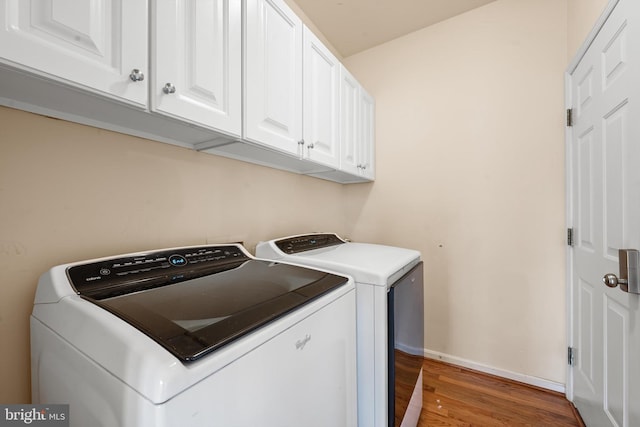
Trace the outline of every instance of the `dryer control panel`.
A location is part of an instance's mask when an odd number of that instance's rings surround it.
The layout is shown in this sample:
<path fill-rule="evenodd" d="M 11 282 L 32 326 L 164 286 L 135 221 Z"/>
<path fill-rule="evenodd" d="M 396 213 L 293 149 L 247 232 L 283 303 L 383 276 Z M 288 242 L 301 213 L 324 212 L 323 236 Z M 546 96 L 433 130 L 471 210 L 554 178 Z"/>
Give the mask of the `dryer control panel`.
<path fill-rule="evenodd" d="M 283 252 L 287 254 L 293 254 L 337 245 L 347 243 L 334 233 L 321 233 L 319 234 L 312 234 L 295 236 L 279 240 L 275 242 L 276 246 Z"/>

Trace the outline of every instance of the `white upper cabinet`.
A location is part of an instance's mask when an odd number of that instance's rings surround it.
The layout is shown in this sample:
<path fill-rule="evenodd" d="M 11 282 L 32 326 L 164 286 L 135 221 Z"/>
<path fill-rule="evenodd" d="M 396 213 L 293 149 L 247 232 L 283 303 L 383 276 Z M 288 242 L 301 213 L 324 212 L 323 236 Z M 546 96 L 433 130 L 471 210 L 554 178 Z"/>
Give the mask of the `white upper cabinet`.
<path fill-rule="evenodd" d="M 110 130 L 343 183 L 374 180 L 374 101 L 283 0 L 0 0 L 0 105 L 6 106 Z"/>
<path fill-rule="evenodd" d="M 301 155 L 302 127 L 302 22 L 282 0 L 246 0 L 245 21 L 245 52 L 244 138 L 294 155 Z"/>
<path fill-rule="evenodd" d="M 342 65 L 340 79 L 341 101 L 341 136 L 340 145 L 341 149 L 340 160 L 340 169 L 345 172 L 363 177 L 368 180 L 373 180 L 375 176 L 374 164 L 375 152 L 375 104 L 373 98 L 365 91 L 354 77 Z"/>
<path fill-rule="evenodd" d="M 148 38 L 147 0 L 94 0 L 90 1 L 52 0 L 27 1 L 22 0 L 0 0 L 0 61 L 77 86 L 145 107 L 147 100 L 147 46 Z"/>
<path fill-rule="evenodd" d="M 341 91 L 341 139 L 340 143 L 341 149 L 340 159 L 341 157 L 340 169 L 346 172 L 356 175 L 359 173 L 358 162 L 358 142 L 359 140 L 360 86 L 353 76 L 343 67 L 341 67 L 340 89 Z"/>
<path fill-rule="evenodd" d="M 315 162 L 324 164 L 339 169 L 340 162 L 340 62 L 305 25 L 303 35 L 304 48 L 303 56 L 303 134 L 305 157 Z"/>
<path fill-rule="evenodd" d="M 361 87 L 360 107 L 361 105 L 360 122 L 360 129 L 359 152 L 358 156 L 360 168 L 360 174 L 364 177 L 371 180 L 375 179 L 375 100 Z"/>
<path fill-rule="evenodd" d="M 152 3 L 151 25 L 152 29 L 151 61 L 151 110 L 198 124 L 241 137 L 241 97 L 242 71 L 241 67 L 242 33 L 241 1 L 232 0 L 162 0 Z"/>

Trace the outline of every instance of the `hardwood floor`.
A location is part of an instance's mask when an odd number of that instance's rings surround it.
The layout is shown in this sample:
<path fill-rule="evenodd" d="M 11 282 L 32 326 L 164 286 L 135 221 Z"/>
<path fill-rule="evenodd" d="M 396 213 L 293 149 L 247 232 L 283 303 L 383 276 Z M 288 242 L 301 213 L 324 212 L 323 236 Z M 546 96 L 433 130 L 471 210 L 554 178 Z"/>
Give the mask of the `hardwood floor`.
<path fill-rule="evenodd" d="M 418 423 L 419 427 L 444 426 L 477 426 L 482 427 L 507 426 L 585 426 L 570 402 L 565 399 L 564 395 L 535 387 L 437 361 L 425 359 L 423 363 L 423 409 Z"/>

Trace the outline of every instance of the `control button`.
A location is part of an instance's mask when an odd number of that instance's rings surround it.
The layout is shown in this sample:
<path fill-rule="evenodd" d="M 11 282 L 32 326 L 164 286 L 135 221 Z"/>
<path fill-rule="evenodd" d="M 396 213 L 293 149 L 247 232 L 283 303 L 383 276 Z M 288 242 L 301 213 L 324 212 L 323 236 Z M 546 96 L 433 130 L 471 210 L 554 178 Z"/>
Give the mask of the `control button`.
<path fill-rule="evenodd" d="M 184 256 L 180 255 L 171 255 L 169 258 L 169 263 L 174 266 L 182 266 L 187 265 L 188 261 L 187 260 Z"/>

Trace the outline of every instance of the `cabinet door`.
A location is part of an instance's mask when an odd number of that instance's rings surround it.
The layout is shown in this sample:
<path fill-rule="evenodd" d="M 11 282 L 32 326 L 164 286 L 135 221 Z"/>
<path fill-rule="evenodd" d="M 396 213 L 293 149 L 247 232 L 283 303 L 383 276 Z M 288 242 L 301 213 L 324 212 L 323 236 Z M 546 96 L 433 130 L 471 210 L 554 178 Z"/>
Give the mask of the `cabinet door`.
<path fill-rule="evenodd" d="M 364 176 L 373 180 L 375 176 L 375 101 L 367 92 L 361 89 L 361 99 L 359 121 L 360 119 L 360 133 L 358 155 L 358 163 L 360 167 L 360 173 Z"/>
<path fill-rule="evenodd" d="M 305 25 L 303 35 L 304 46 L 303 51 L 303 133 L 305 156 L 309 159 L 338 169 L 340 162 L 339 148 L 340 130 L 339 126 L 340 90 L 340 63 L 337 59 L 311 31 Z"/>
<path fill-rule="evenodd" d="M 232 0 L 163 0 L 154 3 L 152 11 L 152 61 L 151 98 L 152 110 L 239 136 L 241 132 L 241 2 Z"/>
<path fill-rule="evenodd" d="M 147 81 L 141 79 L 147 72 L 147 0 L 98 0 L 88 1 L 54 0 L 27 1 L 23 0 L 0 0 L 0 61 L 49 77 L 53 76 L 65 82 L 141 105 L 146 105 L 147 95 Z M 131 80 L 130 75 L 134 76 L 138 81 Z"/>
<path fill-rule="evenodd" d="M 266 145 L 298 156 L 300 150 L 298 142 L 302 140 L 302 22 L 282 0 L 246 0 L 245 23 L 244 27 L 245 35 L 245 108 L 244 135 L 246 139 Z"/>
<path fill-rule="evenodd" d="M 341 90 L 341 108 L 340 113 L 341 121 L 340 125 L 341 129 L 340 149 L 341 155 L 340 169 L 344 171 L 355 175 L 359 173 L 358 161 L 359 117 L 360 93 L 360 85 L 350 73 L 342 65 L 341 70 L 340 86 Z"/>

